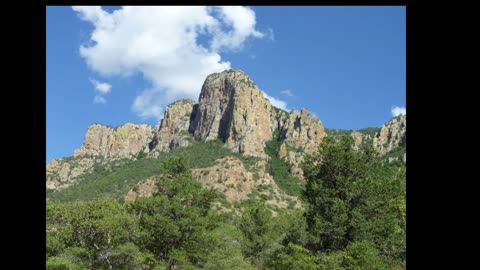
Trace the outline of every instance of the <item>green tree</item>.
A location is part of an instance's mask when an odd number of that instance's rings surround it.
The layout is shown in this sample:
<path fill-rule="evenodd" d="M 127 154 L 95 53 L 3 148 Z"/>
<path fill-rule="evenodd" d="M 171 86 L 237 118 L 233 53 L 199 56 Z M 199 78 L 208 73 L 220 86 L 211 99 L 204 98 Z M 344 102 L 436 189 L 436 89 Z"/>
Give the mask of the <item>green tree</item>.
<path fill-rule="evenodd" d="M 394 265 L 405 260 L 405 166 L 401 163 L 390 165 L 381 163 L 371 147 L 359 151 L 353 150 L 353 140 L 349 135 L 337 141 L 331 138 L 326 137 L 320 145 L 317 153 L 306 157 L 302 166 L 306 181 L 306 185 L 303 194 L 306 204 L 305 218 L 311 238 L 306 246 L 312 250 L 332 254 L 333 257 L 323 257 L 334 265 L 338 260 L 337 251 L 343 251 L 354 242 L 370 242 L 379 253 L 379 258 Z"/>
<path fill-rule="evenodd" d="M 59 255 L 70 258 L 72 260 L 85 262 L 90 267 L 95 267 L 111 269 L 113 266 L 110 257 L 112 249 L 126 242 L 133 241 L 138 233 L 138 226 L 136 221 L 133 216 L 129 214 L 123 206 L 111 199 L 100 199 L 86 202 L 81 201 L 63 204 L 59 203 L 47 203 L 47 255 Z"/>
<path fill-rule="evenodd" d="M 282 226 L 277 226 L 281 231 L 285 232 L 281 241 L 281 244 L 286 247 L 290 243 L 300 246 L 302 246 L 306 244 L 310 235 L 307 232 L 307 225 L 303 216 L 305 212 L 297 210 L 297 211 L 288 212 L 278 217 L 279 220 L 283 223 Z"/>
<path fill-rule="evenodd" d="M 306 181 L 306 185 L 303 196 L 308 205 L 305 213 L 308 231 L 315 237 L 313 244 L 317 250 L 340 250 L 346 247 L 352 240 L 352 211 L 365 200 L 368 196 L 362 186 L 368 177 L 368 167 L 371 162 L 372 157 L 353 149 L 353 138 L 344 135 L 338 142 L 327 136 L 320 145 L 318 154 L 311 156 L 306 156 L 302 167 Z"/>
<path fill-rule="evenodd" d="M 383 261 L 374 245 L 368 242 L 354 242 L 346 248 L 344 255 L 344 266 L 346 270 L 380 270 L 387 269 L 387 265 Z"/>
<path fill-rule="evenodd" d="M 156 257 L 166 262 L 170 270 L 179 267 L 183 269 L 191 269 L 202 266 L 215 243 L 213 238 L 209 236 L 209 232 L 215 228 L 217 219 L 209 213 L 212 202 L 216 196 L 214 191 L 203 188 L 202 184 L 192 178 L 189 162 L 186 158 L 180 156 L 165 160 L 162 164 L 162 175 L 156 177 L 158 191 L 149 198 L 138 198 L 132 203 L 128 205 L 129 212 L 137 218 L 143 232 L 139 243 Z"/>
<path fill-rule="evenodd" d="M 220 223 L 219 227 L 210 233 L 216 239 L 217 243 L 214 250 L 210 253 L 204 268 L 211 270 L 222 270 L 226 269 L 235 270 L 253 270 L 254 268 L 250 262 L 243 256 L 239 239 L 243 238 L 240 230 L 232 224 Z"/>
<path fill-rule="evenodd" d="M 53 256 L 54 257 L 49 257 L 47 258 L 46 267 L 47 270 L 87 270 L 88 268 L 78 264 L 66 258 Z"/>
<path fill-rule="evenodd" d="M 242 242 L 242 249 L 244 256 L 250 259 L 257 269 L 264 269 L 267 267 L 275 249 L 274 245 L 275 241 L 273 228 L 272 215 L 271 211 L 263 204 L 257 204 L 249 209 L 245 210 L 240 221 L 239 228 L 243 235 Z"/>
<path fill-rule="evenodd" d="M 292 269 L 303 270 L 311 270 L 318 269 L 317 259 L 316 256 L 306 249 L 301 246 L 290 243 L 287 246 L 279 250 L 275 256 L 272 264 L 272 268 L 278 270 L 288 270 Z"/>

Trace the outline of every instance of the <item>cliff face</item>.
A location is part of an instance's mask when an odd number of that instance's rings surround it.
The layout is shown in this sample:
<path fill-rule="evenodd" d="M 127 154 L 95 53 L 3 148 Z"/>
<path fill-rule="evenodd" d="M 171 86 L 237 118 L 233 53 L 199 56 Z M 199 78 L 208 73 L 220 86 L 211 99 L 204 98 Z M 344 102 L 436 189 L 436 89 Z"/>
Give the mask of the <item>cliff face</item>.
<path fill-rule="evenodd" d="M 288 118 L 285 123 L 282 129 L 282 133 L 281 138 L 283 138 L 287 144 L 295 148 L 300 149 L 307 153 L 311 153 L 315 152 L 319 144 L 326 135 L 324 128 L 320 120 L 308 114 L 308 110 L 303 107 L 299 113 L 294 110 L 291 111 Z"/>
<path fill-rule="evenodd" d="M 209 75 L 203 84 L 198 102 L 190 100 L 181 100 L 173 103 L 166 108 L 163 119 L 153 128 L 147 125 L 127 124 L 114 128 L 96 124 L 88 128 L 82 147 L 74 152 L 75 163 L 72 159 L 54 160 L 47 168 L 47 188 L 58 190 L 74 184 L 77 177 L 85 173 L 91 172 L 94 165 L 99 163 L 106 164 L 110 161 L 122 159 L 134 159 L 140 154 L 148 153 L 147 157 L 155 158 L 164 153 L 179 147 L 186 147 L 195 140 L 214 140 L 219 139 L 224 142 L 226 147 L 233 151 L 261 158 L 267 158 L 265 151 L 265 142 L 274 139 L 284 140 L 282 158 L 287 159 L 292 165 L 292 173 L 298 176 L 302 175 L 299 165 L 303 157 L 303 153 L 313 153 L 325 134 L 322 123 L 316 118 L 308 114 L 307 110 L 303 109 L 299 112 L 293 110 L 289 113 L 280 109 L 273 107 L 254 83 L 242 70 L 228 70 L 223 72 Z M 272 138 L 275 130 L 280 131 L 280 138 Z M 286 149 L 286 145 L 295 148 L 302 153 Z"/>
<path fill-rule="evenodd" d="M 139 125 L 128 123 L 127 124 L 114 128 L 109 127 L 97 124 L 92 125 L 88 128 L 82 147 L 74 152 L 75 157 L 88 155 L 109 157 L 112 158 L 127 158 L 136 155 L 142 151 L 148 152 L 148 143 L 153 139 L 153 129 L 148 125 Z"/>
<path fill-rule="evenodd" d="M 406 147 L 406 115 L 401 115 L 394 118 L 381 127 L 379 134 L 378 132 L 373 139 L 373 145 L 376 150 L 381 154 L 379 155 L 384 155 L 391 151 L 397 147 Z M 406 159 L 406 156 L 403 158 Z"/>
<path fill-rule="evenodd" d="M 183 147 L 189 145 L 191 136 L 188 131 L 193 110 L 196 102 L 192 100 L 181 100 L 171 104 L 167 107 L 163 118 L 157 126 L 157 131 L 150 145 L 150 147 L 157 155 L 162 152 L 167 152 L 179 147 Z"/>
<path fill-rule="evenodd" d="M 239 70 L 228 70 L 223 72 L 209 75 L 203 84 L 198 102 L 190 100 L 180 100 L 168 106 L 161 121 L 153 128 L 147 125 L 127 124 L 114 128 L 96 124 L 88 128 L 82 147 L 74 152 L 73 157 L 54 160 L 46 167 L 47 189 L 57 191 L 64 189 L 78 183 L 84 174 L 92 172 L 99 168 L 111 171 L 115 168 L 140 157 L 155 158 L 179 147 L 184 147 L 199 141 L 220 140 L 232 151 L 259 158 L 255 166 L 246 168 L 240 159 L 225 157 L 218 159 L 214 166 L 194 169 L 192 174 L 202 183 L 225 193 L 228 201 L 237 202 L 245 200 L 253 190 L 262 186 L 272 187 L 272 191 L 262 195 L 272 196 L 271 204 L 286 206 L 287 196 L 281 193 L 269 171 L 270 158 L 265 151 L 266 142 L 273 140 L 282 141 L 273 158 L 279 158 L 289 163 L 288 173 L 301 179 L 303 175 L 301 164 L 305 154 L 312 154 L 326 135 L 336 137 L 345 135 L 352 136 L 357 150 L 370 144 L 388 161 L 406 159 L 405 149 L 406 141 L 406 116 L 396 117 L 380 128 L 368 128 L 356 131 L 325 129 L 319 119 L 310 115 L 306 109 L 285 111 L 272 106 L 255 84 L 246 74 Z M 146 196 L 154 190 L 153 181 L 146 181 L 139 187 L 138 192 L 131 191 L 127 196 L 126 200 L 133 200 L 137 196 Z"/>
<path fill-rule="evenodd" d="M 272 135 L 272 125 L 270 117 L 271 113 L 271 106 L 269 102 L 246 74 L 238 70 L 231 70 L 220 73 L 216 73 L 208 76 L 202 88 L 199 100 L 199 105 L 191 126 L 191 129 L 196 140 L 210 140 L 221 139 L 229 149 L 252 156 L 262 157 L 266 156 L 264 150 L 265 142 L 271 139 Z"/>
<path fill-rule="evenodd" d="M 89 157 L 82 157 L 78 159 L 54 159 L 47 165 L 46 170 L 46 185 L 47 189 L 56 190 L 61 190 L 70 186 L 74 184 L 77 177 L 85 173 L 92 171 L 95 160 Z"/>
<path fill-rule="evenodd" d="M 62 190 L 75 184 L 78 177 L 86 173 L 92 172 L 95 164 L 101 164 L 105 165 L 108 161 L 133 158 L 141 152 L 149 152 L 148 145 L 153 136 L 153 129 L 147 125 L 139 125 L 128 123 L 127 124 L 114 128 L 98 124 L 94 124 L 89 127 L 86 133 L 82 147 L 79 149 L 75 150 L 73 157 L 52 160 L 47 166 L 46 171 L 46 183 L 47 189 L 56 190 Z"/>
<path fill-rule="evenodd" d="M 271 140 L 275 129 L 282 130 L 280 139 L 284 139 L 286 143 L 295 148 L 301 149 L 307 153 L 311 153 L 315 151 L 318 144 L 326 134 L 320 120 L 308 114 L 307 110 L 303 109 L 299 112 L 293 110 L 289 113 L 273 107 L 247 75 L 240 70 L 232 70 L 208 76 L 204 84 L 200 95 L 198 108 L 189 130 L 194 134 L 196 140 L 213 140 L 218 138 L 225 142 L 227 147 L 233 150 L 248 155 L 266 158 L 264 150 L 266 140 Z"/>

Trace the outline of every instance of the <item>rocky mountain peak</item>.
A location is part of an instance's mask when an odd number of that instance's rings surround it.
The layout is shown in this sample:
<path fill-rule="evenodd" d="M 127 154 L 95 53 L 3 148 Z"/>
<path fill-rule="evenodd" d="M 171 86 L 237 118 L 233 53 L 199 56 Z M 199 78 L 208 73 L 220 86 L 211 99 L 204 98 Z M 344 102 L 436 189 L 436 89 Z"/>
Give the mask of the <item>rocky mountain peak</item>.
<path fill-rule="evenodd" d="M 300 112 L 293 110 L 290 113 L 282 129 L 282 133 L 281 137 L 285 140 L 286 143 L 293 147 L 298 149 L 302 149 L 307 153 L 313 153 L 316 149 L 318 145 L 321 141 L 326 135 L 323 125 L 319 119 L 309 114 L 307 108 L 302 108 Z"/>
<path fill-rule="evenodd" d="M 94 124 L 88 127 L 82 147 L 74 152 L 75 157 L 88 155 L 110 157 L 118 157 L 123 158 L 138 154 L 142 150 L 149 150 L 146 147 L 151 140 L 153 135 L 153 129 L 149 125 L 143 124 L 136 124 L 128 123 L 115 128 L 98 124 Z"/>
<path fill-rule="evenodd" d="M 384 155 L 392 150 L 397 147 L 404 147 L 406 144 L 406 115 L 400 115 L 390 120 L 389 122 L 382 126 L 379 133 L 377 133 L 373 139 L 373 145 L 376 150 L 381 154 L 379 155 Z"/>
<path fill-rule="evenodd" d="M 150 144 L 150 149 L 155 149 L 155 153 L 163 152 L 167 152 L 181 146 L 186 146 L 190 143 L 188 139 L 190 135 L 188 131 L 193 110 L 196 102 L 192 100 L 180 100 L 171 104 L 166 108 L 163 119 L 159 123 L 156 128 L 156 133 L 153 140 Z"/>
<path fill-rule="evenodd" d="M 225 146 L 233 151 L 260 158 L 267 158 L 265 151 L 266 142 L 275 139 L 284 140 L 279 156 L 291 162 L 293 175 L 302 176 L 299 166 L 304 153 L 312 153 L 325 135 L 321 121 L 308 113 L 307 109 L 303 108 L 298 112 L 293 110 L 289 113 L 271 105 L 249 76 L 237 68 L 209 75 L 202 86 L 198 102 L 191 100 L 179 100 L 169 105 L 165 110 L 164 116 L 154 129 L 146 124 L 139 125 L 130 123 L 114 128 L 98 124 L 91 125 L 87 131 L 82 147 L 74 152 L 75 160 L 64 159 L 52 162 L 47 168 L 47 184 L 52 189 L 64 188 L 73 184 L 79 176 L 92 170 L 96 163 L 126 158 L 133 159 L 148 152 L 147 157 L 154 158 L 175 148 L 188 146 L 195 141 L 221 140 Z"/>
<path fill-rule="evenodd" d="M 229 70 L 222 72 L 209 75 L 203 85 L 199 99 L 199 105 L 192 122 L 191 129 L 196 140 L 211 140 L 220 139 L 225 143 L 227 147 L 235 151 L 248 155 L 260 157 L 265 157 L 264 149 L 266 141 L 270 140 L 272 136 L 272 125 L 270 117 L 271 111 L 271 104 L 248 76 L 242 70 Z"/>

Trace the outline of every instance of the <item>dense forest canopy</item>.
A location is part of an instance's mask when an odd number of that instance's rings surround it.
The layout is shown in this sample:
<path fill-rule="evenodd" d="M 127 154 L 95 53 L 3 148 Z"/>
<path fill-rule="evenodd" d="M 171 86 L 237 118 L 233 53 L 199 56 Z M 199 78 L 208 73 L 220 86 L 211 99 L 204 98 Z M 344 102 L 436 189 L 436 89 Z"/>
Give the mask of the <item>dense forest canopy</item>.
<path fill-rule="evenodd" d="M 272 153 L 269 165 L 272 174 L 282 181 L 279 185 L 288 192 L 299 195 L 303 203 L 303 208 L 274 211 L 260 198 L 242 206 L 239 212 L 220 211 L 212 206 L 225 200 L 218 192 L 205 187 L 192 176 L 191 169 L 208 153 L 212 152 L 212 147 L 204 143 L 192 147 L 203 147 L 203 151 L 179 152 L 155 160 L 141 159 L 136 164 L 144 164 L 148 170 L 137 170 L 147 174 L 157 174 L 157 191 L 149 197 L 140 197 L 131 202 L 123 202 L 114 191 L 107 191 L 98 196 L 73 199 L 56 195 L 47 201 L 47 269 L 263 269 L 344 269 L 348 270 L 369 269 L 405 269 L 406 255 L 406 168 L 404 162 L 393 162 L 387 163 L 380 159 L 372 148 L 355 149 L 353 139 L 349 135 L 336 139 L 326 136 L 314 154 L 306 156 L 302 164 L 305 182 L 288 182 L 284 163 L 272 157 L 279 144 L 274 140 L 267 144 L 267 153 Z M 107 176 L 105 172 L 105 181 L 121 178 L 130 179 L 127 175 L 117 174 L 118 178 Z M 124 172 L 136 171 L 128 163 Z M 86 187 L 95 190 L 93 178 Z"/>

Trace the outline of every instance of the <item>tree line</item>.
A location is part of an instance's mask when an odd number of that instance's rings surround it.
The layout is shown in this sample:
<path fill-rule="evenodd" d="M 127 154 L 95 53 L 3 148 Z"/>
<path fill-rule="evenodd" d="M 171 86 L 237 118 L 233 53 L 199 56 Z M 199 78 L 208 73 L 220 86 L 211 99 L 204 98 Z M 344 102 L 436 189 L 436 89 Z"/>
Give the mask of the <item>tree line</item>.
<path fill-rule="evenodd" d="M 266 206 L 260 202 L 245 209 L 240 216 L 223 214 L 211 208 L 218 198 L 215 191 L 206 188 L 192 177 L 188 159 L 183 156 L 175 156 L 161 161 L 162 174 L 157 177 L 158 191 L 149 198 L 139 197 L 133 202 L 122 204 L 113 199 L 105 198 L 88 201 L 62 202 L 47 201 L 47 269 L 204 269 L 332 269 L 336 270 L 383 269 L 404 269 L 406 261 L 406 215 L 405 164 L 383 164 L 370 147 L 360 152 L 353 149 L 353 140 L 349 135 L 337 140 L 327 137 L 323 140 L 315 154 L 307 155 L 302 165 L 306 182 L 301 194 L 305 209 L 281 212 L 274 216 Z"/>

